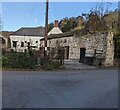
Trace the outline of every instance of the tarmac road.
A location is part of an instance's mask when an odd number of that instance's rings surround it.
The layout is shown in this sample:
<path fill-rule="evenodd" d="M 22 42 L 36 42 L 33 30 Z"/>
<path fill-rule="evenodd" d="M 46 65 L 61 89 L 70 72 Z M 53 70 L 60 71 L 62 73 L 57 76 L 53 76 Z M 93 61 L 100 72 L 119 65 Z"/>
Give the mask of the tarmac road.
<path fill-rule="evenodd" d="M 3 86 L 3 93 L 3 108 L 117 108 L 118 106 L 118 73 L 117 69 L 102 69 L 100 70 L 89 70 L 69 71 L 48 72 L 38 71 L 39 72 L 31 71 L 3 71 L 3 82 L 2 80 Z"/>

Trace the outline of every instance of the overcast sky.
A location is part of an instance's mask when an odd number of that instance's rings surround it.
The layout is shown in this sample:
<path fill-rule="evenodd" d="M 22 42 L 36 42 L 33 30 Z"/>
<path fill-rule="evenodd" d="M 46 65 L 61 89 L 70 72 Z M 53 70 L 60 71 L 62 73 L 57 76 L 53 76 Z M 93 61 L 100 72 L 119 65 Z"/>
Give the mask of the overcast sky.
<path fill-rule="evenodd" d="M 12 2 L 6 3 L 8 2 L 3 2 L 2 5 L 2 14 L 3 30 L 6 31 L 15 31 L 22 27 L 29 27 L 44 26 L 45 22 L 45 3 L 43 2 Z M 93 9 L 99 3 L 91 2 L 50 2 L 49 5 L 49 23 L 52 22 L 57 19 L 58 20 L 60 21 L 62 18 L 67 17 L 76 17 L 82 14 L 82 13 L 86 13 L 90 11 L 89 10 Z M 103 3 L 104 7 L 108 7 L 109 10 L 115 10 L 117 7 L 117 3 L 114 2 L 110 3 Z"/>

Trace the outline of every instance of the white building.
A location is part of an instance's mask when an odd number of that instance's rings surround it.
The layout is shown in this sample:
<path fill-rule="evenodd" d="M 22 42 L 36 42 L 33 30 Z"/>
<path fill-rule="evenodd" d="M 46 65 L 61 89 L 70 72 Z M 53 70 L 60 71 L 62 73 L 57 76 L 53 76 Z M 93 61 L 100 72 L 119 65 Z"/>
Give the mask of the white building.
<path fill-rule="evenodd" d="M 44 27 L 38 27 L 36 28 L 22 28 L 18 30 L 10 35 L 11 45 L 11 49 L 13 49 L 15 51 L 20 52 L 24 52 L 28 50 L 28 47 L 30 47 L 35 50 L 39 50 L 40 46 L 40 38 L 41 40 L 44 36 L 45 32 Z"/>
<path fill-rule="evenodd" d="M 58 20 L 55 20 L 54 27 L 48 34 L 48 35 L 53 34 L 57 34 L 64 33 L 59 29 L 58 24 Z"/>

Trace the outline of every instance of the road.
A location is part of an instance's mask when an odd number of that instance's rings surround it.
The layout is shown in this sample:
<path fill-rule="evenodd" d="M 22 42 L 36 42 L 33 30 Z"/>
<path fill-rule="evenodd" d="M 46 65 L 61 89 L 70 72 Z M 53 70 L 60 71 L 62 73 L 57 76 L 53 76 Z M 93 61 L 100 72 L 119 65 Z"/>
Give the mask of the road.
<path fill-rule="evenodd" d="M 118 73 L 117 69 L 100 69 L 98 70 L 89 70 L 69 71 L 48 72 L 42 71 L 36 71 L 38 72 L 32 71 L 3 71 L 3 101 L 3 108 L 114 108 L 118 107 Z"/>

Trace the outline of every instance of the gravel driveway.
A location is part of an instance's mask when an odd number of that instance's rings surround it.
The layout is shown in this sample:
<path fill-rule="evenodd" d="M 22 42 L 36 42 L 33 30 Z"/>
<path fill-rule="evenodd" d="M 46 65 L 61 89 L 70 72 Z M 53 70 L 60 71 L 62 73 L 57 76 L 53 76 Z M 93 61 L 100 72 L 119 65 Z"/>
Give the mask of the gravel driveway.
<path fill-rule="evenodd" d="M 118 106 L 118 74 L 117 69 L 105 69 L 103 70 L 90 70 L 70 71 L 47 72 L 37 71 L 39 72 L 29 71 L 3 71 L 3 108 L 114 108 Z"/>

